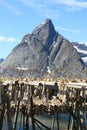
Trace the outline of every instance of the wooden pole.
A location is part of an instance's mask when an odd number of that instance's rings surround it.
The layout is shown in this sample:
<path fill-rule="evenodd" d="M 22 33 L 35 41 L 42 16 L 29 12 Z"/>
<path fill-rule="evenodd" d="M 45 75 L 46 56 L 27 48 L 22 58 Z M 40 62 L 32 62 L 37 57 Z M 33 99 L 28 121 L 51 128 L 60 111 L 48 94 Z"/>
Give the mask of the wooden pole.
<path fill-rule="evenodd" d="M 53 115 L 53 119 L 52 126 L 52 130 L 55 130 L 54 126 L 55 122 L 55 115 Z"/>
<path fill-rule="evenodd" d="M 12 122 L 11 115 L 10 104 L 10 100 L 8 94 L 7 96 L 7 118 L 8 126 L 8 130 L 12 130 Z"/>
<path fill-rule="evenodd" d="M 2 130 L 3 123 L 5 110 L 5 103 L 3 103 L 1 112 L 0 119 L 0 129 Z"/>
<path fill-rule="evenodd" d="M 68 130 L 70 130 L 70 124 L 71 118 L 71 114 L 69 112 L 69 116 L 68 125 Z"/>
<path fill-rule="evenodd" d="M 23 125 L 23 130 L 25 130 L 25 119 L 26 111 L 26 107 L 23 103 L 22 108 L 22 118 L 23 116 L 22 120 L 23 122 L 22 121 Z"/>
<path fill-rule="evenodd" d="M 26 130 L 29 130 L 29 116 L 27 112 L 26 119 Z"/>
<path fill-rule="evenodd" d="M 48 106 L 48 101 L 49 97 L 48 86 L 46 89 L 46 103 Z"/>
<path fill-rule="evenodd" d="M 80 101 L 82 100 L 81 105 L 80 111 L 81 121 L 80 119 L 81 126 L 81 130 L 85 130 L 86 129 L 85 126 L 86 126 L 85 121 L 85 116 L 84 118 L 85 112 L 85 90 L 83 86 L 81 91 L 82 91 L 81 95 L 82 93 L 81 97 L 82 99 Z"/>
<path fill-rule="evenodd" d="M 0 118 L 0 129 L 2 130 L 3 123 L 5 111 L 5 106 L 7 98 L 6 100 L 6 94 L 8 86 L 9 85 L 4 85 L 6 86 L 2 85 L 1 88 L 1 98 L 0 96 L 1 100 L 2 106 Z"/>
<path fill-rule="evenodd" d="M 25 130 L 25 114 L 23 114 L 23 130 Z"/>
<path fill-rule="evenodd" d="M 15 117 L 14 121 L 15 119 L 14 126 L 14 130 L 16 130 L 17 123 L 18 115 L 19 110 L 20 100 L 18 100 L 18 104 L 16 110 Z"/>
<path fill-rule="evenodd" d="M 22 118 L 22 111 L 21 113 L 19 125 L 19 129 L 17 130 L 21 130 L 21 126 Z"/>
<path fill-rule="evenodd" d="M 42 130 L 41 126 L 36 122 L 35 122 L 37 126 L 40 130 Z"/>
<path fill-rule="evenodd" d="M 48 130 L 52 130 L 49 128 L 41 122 L 34 118 L 35 122 L 37 122 L 42 125 L 42 126 Z"/>
<path fill-rule="evenodd" d="M 32 87 L 31 89 L 32 85 L 30 88 L 30 104 L 31 116 L 32 126 L 32 130 L 35 130 L 35 125 L 34 116 L 33 105 L 32 92 Z"/>
<path fill-rule="evenodd" d="M 59 115 L 57 110 L 57 130 L 59 130 Z"/>

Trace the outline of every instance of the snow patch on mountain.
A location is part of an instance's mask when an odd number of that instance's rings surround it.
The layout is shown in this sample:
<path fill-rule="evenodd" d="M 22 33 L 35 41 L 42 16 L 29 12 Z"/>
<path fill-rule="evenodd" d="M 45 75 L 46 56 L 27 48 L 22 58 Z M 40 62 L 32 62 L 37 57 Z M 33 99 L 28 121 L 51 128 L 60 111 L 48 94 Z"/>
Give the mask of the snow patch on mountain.
<path fill-rule="evenodd" d="M 29 69 L 27 68 L 25 68 L 17 67 L 18 70 L 24 70 L 25 71 Z"/>
<path fill-rule="evenodd" d="M 47 67 L 47 72 L 50 73 L 51 73 L 50 67 L 48 65 Z"/>
<path fill-rule="evenodd" d="M 78 52 L 79 53 L 84 54 L 84 57 L 81 57 L 81 58 L 87 67 L 87 51 L 82 49 L 79 49 L 78 46 L 73 46 Z"/>
<path fill-rule="evenodd" d="M 87 67 L 87 57 L 82 57 L 84 58 L 81 58 Z"/>
<path fill-rule="evenodd" d="M 87 54 L 87 51 L 80 49 L 76 46 L 73 47 L 80 53 Z"/>

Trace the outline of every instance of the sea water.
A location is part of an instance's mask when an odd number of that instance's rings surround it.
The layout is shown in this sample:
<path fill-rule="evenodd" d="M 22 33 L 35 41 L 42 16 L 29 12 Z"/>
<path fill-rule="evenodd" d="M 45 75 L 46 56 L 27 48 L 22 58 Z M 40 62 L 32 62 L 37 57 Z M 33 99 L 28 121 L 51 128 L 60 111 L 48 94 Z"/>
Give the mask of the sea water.
<path fill-rule="evenodd" d="M 36 119 L 42 123 L 49 128 L 51 129 L 55 128 L 53 129 L 56 130 L 58 129 L 57 126 L 57 121 L 56 116 L 48 114 L 43 114 L 45 115 L 36 115 L 34 116 L 35 118 Z M 68 126 L 68 117 L 70 117 L 66 114 L 59 114 L 59 126 L 59 130 L 67 130 Z M 23 124 L 22 122 L 20 127 L 19 124 L 20 126 L 20 115 L 18 118 L 16 130 L 23 130 Z M 4 117 L 3 128 L 2 130 L 8 130 L 7 125 L 7 119 L 5 118 Z M 33 130 L 32 127 L 31 118 L 29 118 L 29 130 Z M 48 130 L 46 128 L 39 124 L 39 125 L 42 129 L 43 130 Z M 35 125 L 35 130 L 40 130 L 36 124 Z M 54 125 L 53 123 L 54 121 Z"/>
<path fill-rule="evenodd" d="M 52 130 L 55 129 L 53 130 L 58 130 L 57 121 L 57 115 L 56 114 L 54 115 L 46 113 L 42 114 L 44 115 L 34 115 L 34 118 L 38 120 L 39 121 Z M 60 113 L 58 114 L 59 120 L 59 130 L 67 130 L 68 128 L 69 114 Z M 18 117 L 16 130 L 23 130 L 23 114 L 21 118 L 21 114 L 19 111 Z M 3 125 L 3 129 L 1 130 L 8 130 L 7 125 L 7 117 L 5 117 L 4 120 Z M 33 130 L 32 126 L 32 122 L 30 116 L 29 118 L 29 130 Z M 85 123 L 87 127 L 87 123 L 86 114 L 84 114 L 85 122 Z M 39 125 L 42 129 L 43 130 L 48 130 L 40 124 Z M 40 130 L 36 124 L 35 125 L 35 130 Z M 14 120 L 12 120 L 13 124 L 14 126 Z M 20 123 L 20 118 L 21 120 L 21 126 Z M 54 121 L 54 125 L 53 123 Z"/>

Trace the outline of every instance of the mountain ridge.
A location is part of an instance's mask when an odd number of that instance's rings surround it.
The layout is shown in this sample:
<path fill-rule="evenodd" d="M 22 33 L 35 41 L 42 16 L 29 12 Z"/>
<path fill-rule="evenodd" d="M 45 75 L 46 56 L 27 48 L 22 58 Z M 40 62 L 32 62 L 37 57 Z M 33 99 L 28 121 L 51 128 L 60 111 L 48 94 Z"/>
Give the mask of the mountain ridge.
<path fill-rule="evenodd" d="M 87 73 L 86 74 L 86 69 L 85 65 L 82 60 L 80 56 L 76 50 L 70 42 L 55 30 L 55 28 L 51 20 L 52 19 L 47 19 L 34 29 L 31 34 L 28 34 L 24 36 L 22 40 L 12 51 L 8 56 L 3 63 L 0 64 L 0 74 L 4 76 L 21 76 L 26 77 L 24 76 L 33 77 L 42 77 L 48 75 L 56 77 L 85 77 Z"/>
<path fill-rule="evenodd" d="M 0 63 L 1 63 L 5 60 L 3 58 L 0 58 Z"/>

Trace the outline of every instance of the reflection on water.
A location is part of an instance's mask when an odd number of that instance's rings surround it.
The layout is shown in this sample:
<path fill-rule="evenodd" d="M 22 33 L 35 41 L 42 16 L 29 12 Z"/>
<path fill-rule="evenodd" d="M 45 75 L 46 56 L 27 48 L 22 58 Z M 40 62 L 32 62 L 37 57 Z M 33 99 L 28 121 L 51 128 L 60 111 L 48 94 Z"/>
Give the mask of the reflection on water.
<path fill-rule="evenodd" d="M 53 130 L 58 130 L 57 122 L 56 115 L 55 116 L 53 115 L 46 114 L 42 115 L 37 115 L 39 116 L 36 115 L 34 116 L 35 118 L 36 119 L 42 123 L 46 126 L 50 128 L 51 130 L 55 129 Z M 67 130 L 68 126 L 68 115 L 64 114 L 59 114 L 59 130 Z M 23 122 L 23 116 L 22 119 L 20 114 L 18 118 L 17 126 L 16 130 L 23 130 L 23 123 L 22 121 L 20 126 L 20 118 Z M 7 118 L 4 118 L 3 129 L 1 130 L 8 130 L 7 125 Z M 35 130 L 40 130 L 40 128 L 38 128 L 41 127 L 42 129 L 43 130 L 48 130 L 40 124 L 39 125 L 39 127 L 38 127 L 35 123 Z M 29 118 L 29 130 L 33 130 L 32 127 L 31 118 Z M 53 123 L 54 121 L 54 125 Z"/>
<path fill-rule="evenodd" d="M 53 120 L 54 122 L 54 129 L 57 130 L 57 123 L 56 116 L 52 115 L 44 115 L 42 116 L 37 117 L 36 115 L 36 117 L 37 119 L 43 122 L 43 124 L 44 124 L 50 128 L 52 129 L 53 127 Z M 60 114 L 59 117 L 59 126 L 60 130 L 66 130 L 68 125 L 68 116 L 65 114 Z"/>

